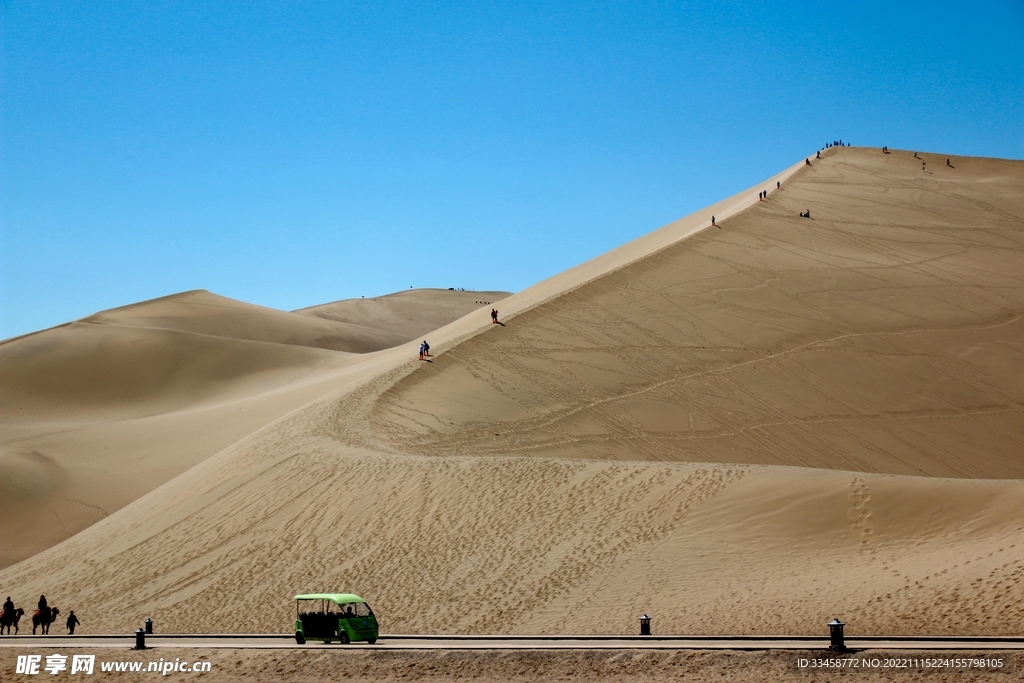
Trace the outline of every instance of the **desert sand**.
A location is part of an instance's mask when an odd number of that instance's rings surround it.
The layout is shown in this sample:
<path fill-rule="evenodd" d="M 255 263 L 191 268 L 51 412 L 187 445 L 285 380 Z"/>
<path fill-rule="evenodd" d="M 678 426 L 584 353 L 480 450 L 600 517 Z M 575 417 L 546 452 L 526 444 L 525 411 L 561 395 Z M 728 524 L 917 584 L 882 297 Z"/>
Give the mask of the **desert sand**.
<path fill-rule="evenodd" d="M 51 365 L 0 359 L 11 392 L 2 410 L 83 427 L 59 442 L 70 462 L 82 442 L 96 459 L 108 442 L 125 444 L 103 462 L 109 472 L 146 458 L 151 469 L 169 460 L 173 474 L 128 491 L 150 471 L 141 468 L 116 489 L 94 490 L 122 502 L 118 511 L 88 519 L 74 535 L 0 571 L 0 590 L 25 603 L 45 592 L 53 605 L 76 610 L 88 632 L 125 632 L 152 616 L 163 632 L 288 632 L 296 592 L 351 590 L 369 599 L 387 632 L 494 633 L 633 633 L 645 611 L 659 633 L 821 633 L 834 615 L 847 621 L 849 634 L 1020 634 L 1024 629 L 1024 374 L 1024 162 L 959 157 L 924 174 L 910 152 L 839 147 L 806 168 L 802 160 L 772 179 L 501 301 L 502 325 L 491 325 L 486 305 L 431 332 L 432 362 L 416 361 L 416 342 L 358 355 L 328 346 L 323 328 L 307 327 L 290 342 L 274 329 L 230 343 L 273 346 L 234 367 L 229 353 L 145 383 L 133 373 L 93 391 L 89 365 L 69 354 L 59 375 L 82 376 L 82 400 L 64 403 L 46 390 Z M 132 439 L 89 427 L 104 417 L 151 437 L 186 429 L 190 442 L 163 452 L 135 450 Z M 142 339 L 192 364 L 217 317 L 200 334 L 160 328 Z M 21 418 L 3 436 L 3 449 L 26 471 L 38 461 L 12 448 L 22 442 L 51 459 L 40 431 L 17 442 Z M 108 356 L 114 367 L 138 330 L 126 324 Z M 33 520 L 48 514 L 26 498 L 18 512 Z M 309 325 L 353 322 L 324 314 Z"/>
<path fill-rule="evenodd" d="M 112 513 L 246 435 L 325 393 L 320 377 L 352 360 L 353 354 L 410 341 L 481 306 L 476 300 L 498 301 L 508 293 L 420 289 L 372 299 L 339 301 L 319 308 L 349 312 L 344 322 L 246 304 L 204 291 L 192 291 L 98 313 L 78 321 L 0 343 L 0 565 L 4 567 L 58 543 Z"/>
<path fill-rule="evenodd" d="M 510 292 L 421 289 L 411 289 L 378 297 L 349 299 L 298 310 L 293 313 L 342 323 L 353 330 L 346 335 L 349 344 L 344 350 L 364 353 L 392 347 L 425 335 L 483 306 L 495 304 L 509 296 Z M 355 329 L 366 330 L 366 334 L 356 342 Z"/>

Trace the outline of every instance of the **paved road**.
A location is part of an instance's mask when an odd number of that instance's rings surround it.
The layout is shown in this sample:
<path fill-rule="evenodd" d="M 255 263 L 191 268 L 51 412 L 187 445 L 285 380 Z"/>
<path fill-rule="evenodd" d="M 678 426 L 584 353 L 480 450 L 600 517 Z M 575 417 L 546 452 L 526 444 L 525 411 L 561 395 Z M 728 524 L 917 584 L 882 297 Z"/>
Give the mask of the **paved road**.
<path fill-rule="evenodd" d="M 818 650 L 828 648 L 828 637 L 786 636 L 657 636 L 652 637 L 576 636 L 551 637 L 547 636 L 420 636 L 404 635 L 382 636 L 376 644 L 356 643 L 347 645 L 315 643 L 297 645 L 291 636 L 219 634 L 215 635 L 150 635 L 145 642 L 149 648 L 272 649 L 312 649 L 427 650 L 511 650 L 534 649 L 557 650 L 656 649 L 666 650 L 701 649 L 763 650 L 771 649 Z M 847 637 L 847 646 L 856 649 L 948 650 L 1024 650 L 1024 638 L 952 637 Z M 109 635 L 51 636 L 0 636 L 0 647 L 49 648 L 132 648 L 135 636 Z"/>

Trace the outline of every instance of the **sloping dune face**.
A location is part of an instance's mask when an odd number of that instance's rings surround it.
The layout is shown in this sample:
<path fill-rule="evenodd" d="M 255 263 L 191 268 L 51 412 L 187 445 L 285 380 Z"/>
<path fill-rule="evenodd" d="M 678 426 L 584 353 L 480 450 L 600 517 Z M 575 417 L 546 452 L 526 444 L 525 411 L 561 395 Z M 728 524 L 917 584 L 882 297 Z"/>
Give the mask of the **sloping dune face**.
<path fill-rule="evenodd" d="M 362 352 L 374 351 L 396 346 L 423 336 L 477 309 L 494 304 L 509 296 L 510 292 L 496 291 L 473 291 L 430 289 L 412 289 L 378 297 L 349 299 L 298 310 L 293 313 L 360 327 L 373 332 L 372 336 L 350 350 Z"/>
<path fill-rule="evenodd" d="M 692 216 L 502 301 L 505 327 L 490 324 L 485 309 L 431 333 L 432 363 L 416 361 L 415 343 L 323 367 L 295 385 L 314 399 L 246 435 L 158 488 L 54 547 L 0 571 L 0 585 L 22 604 L 45 592 L 52 605 L 72 607 L 92 632 L 130 632 L 149 616 L 162 632 L 291 632 L 295 593 L 351 590 L 370 600 L 386 633 L 635 633 L 640 613 L 653 615 L 655 633 L 824 633 L 827 620 L 839 615 L 856 634 L 1018 634 L 1024 627 L 1024 484 L 1005 442 L 1020 439 L 1018 379 L 1022 164 L 955 158 L 953 168 L 922 175 L 912 155 L 843 148 L 792 177 L 764 203 L 726 200 L 712 207 L 723 225 L 675 243 L 707 222 Z M 43 491 L 60 477 L 48 460 L 29 451 L 17 463 L 20 480 Z"/>
<path fill-rule="evenodd" d="M 319 395 L 307 386 L 312 372 L 343 365 L 350 355 L 330 350 L 340 337 L 330 324 L 238 302 L 199 290 L 104 312 L 66 325 L 0 343 L 0 567 L 13 563 L 62 541 L 169 480 L 257 428 Z"/>
<path fill-rule="evenodd" d="M 248 434 L 328 391 L 321 385 L 334 370 L 352 362 L 350 351 L 376 350 L 391 345 L 395 336 L 384 320 L 357 309 L 343 321 L 286 312 L 240 302 L 203 291 L 191 291 L 99 313 L 72 323 L 0 343 L 0 566 L 6 566 L 68 538 Z M 414 302 L 419 316 L 410 329 L 420 331 L 433 320 L 442 325 L 483 304 L 473 304 L 471 292 L 415 292 L 401 294 Z"/>
<path fill-rule="evenodd" d="M 429 373 L 415 373 L 389 390 L 374 409 L 374 426 L 397 450 L 438 455 L 508 453 L 530 456 L 791 465 L 881 473 L 990 478 L 1024 477 L 1024 276 L 1024 162 L 962 159 L 924 173 L 912 155 L 846 148 L 834 151 L 742 214 L 518 315 L 439 358 Z"/>

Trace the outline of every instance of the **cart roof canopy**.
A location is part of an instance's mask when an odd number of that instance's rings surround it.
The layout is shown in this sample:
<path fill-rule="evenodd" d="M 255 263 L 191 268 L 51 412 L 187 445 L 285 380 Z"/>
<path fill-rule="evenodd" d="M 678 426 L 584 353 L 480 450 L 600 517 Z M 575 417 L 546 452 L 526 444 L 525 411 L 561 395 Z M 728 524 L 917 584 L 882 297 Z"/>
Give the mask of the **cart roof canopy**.
<path fill-rule="evenodd" d="M 358 596 L 353 594 L 339 594 L 318 593 L 314 594 L 301 594 L 294 597 L 295 600 L 327 600 L 339 605 L 355 603 L 365 603 L 365 600 Z"/>

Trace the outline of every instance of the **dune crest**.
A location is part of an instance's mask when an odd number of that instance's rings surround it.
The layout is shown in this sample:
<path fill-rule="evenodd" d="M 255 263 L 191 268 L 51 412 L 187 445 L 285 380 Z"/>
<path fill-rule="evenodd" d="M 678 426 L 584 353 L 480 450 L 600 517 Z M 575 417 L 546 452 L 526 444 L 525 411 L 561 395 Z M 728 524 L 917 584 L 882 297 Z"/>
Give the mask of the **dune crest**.
<path fill-rule="evenodd" d="M 1024 385 L 1020 373 L 1004 371 L 1024 362 L 1024 252 L 1020 247 L 1022 215 L 1005 206 L 1005 198 L 1024 187 L 1024 165 L 1019 162 L 962 162 L 924 177 L 918 167 L 871 151 L 842 148 L 738 216 L 721 221 L 722 230 L 706 230 L 522 313 L 508 325 L 463 343 L 437 360 L 431 373 L 414 373 L 390 390 L 374 408 L 374 426 L 397 449 L 415 454 L 516 454 L 554 457 L 774 464 L 899 474 L 992 478 L 1024 478 Z M 813 207 L 811 220 L 798 216 Z"/>
<path fill-rule="evenodd" d="M 511 295 L 506 291 L 474 291 L 427 289 L 411 289 L 377 297 L 344 300 L 298 310 L 293 313 L 348 325 L 355 325 L 373 332 L 372 342 L 368 341 L 358 347 L 360 352 L 373 351 L 390 348 L 423 336 L 482 307 L 496 304 Z"/>

